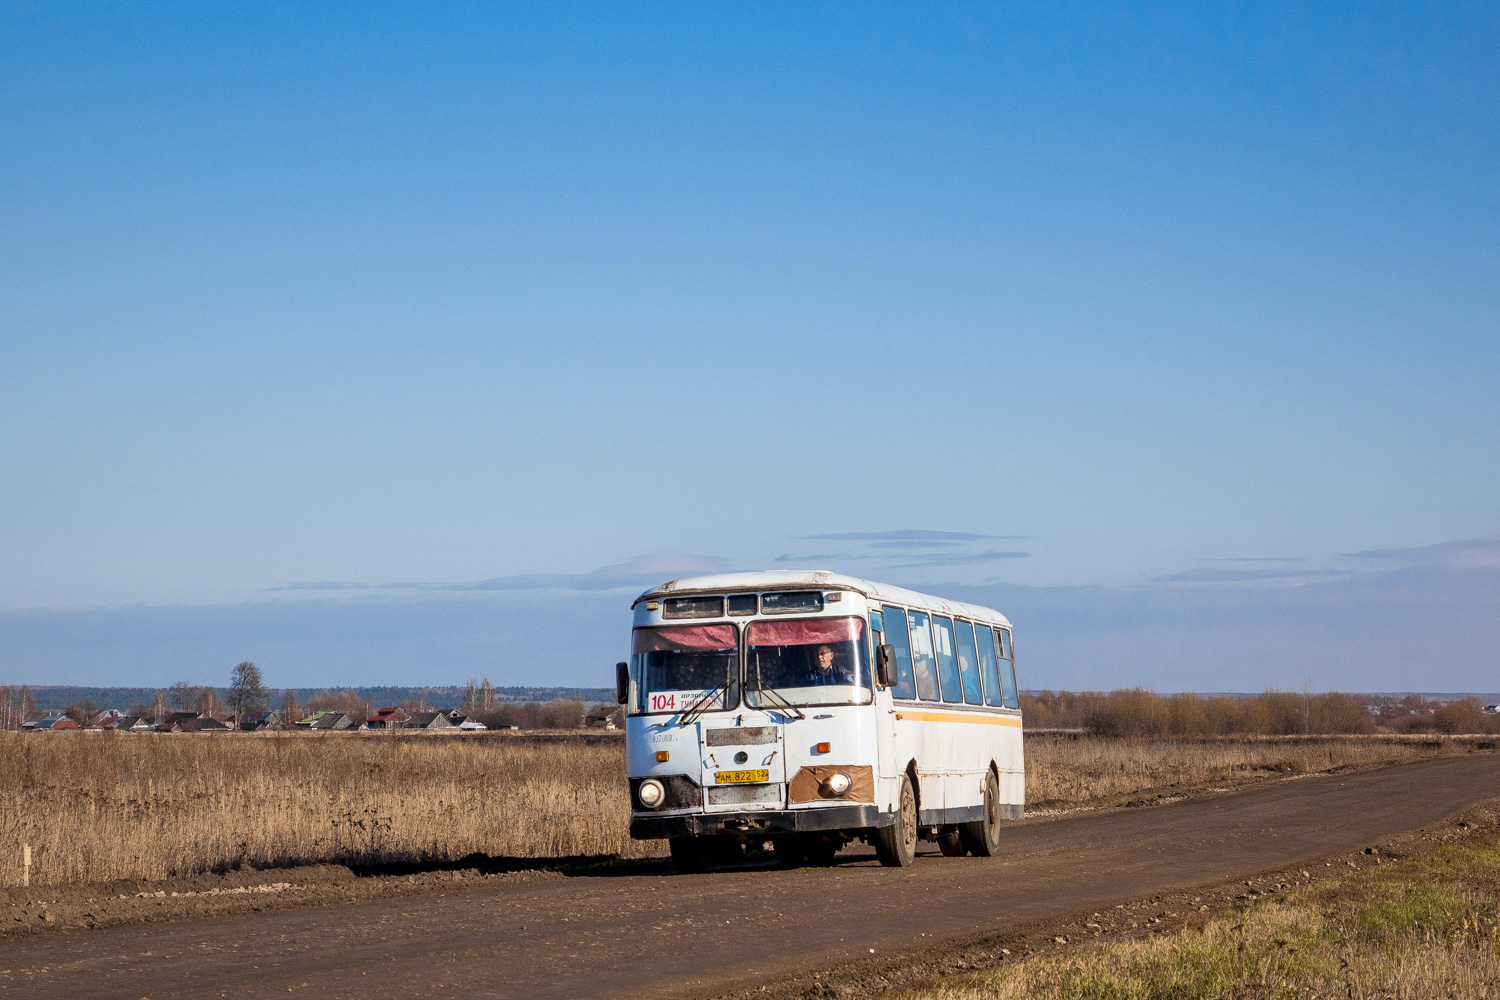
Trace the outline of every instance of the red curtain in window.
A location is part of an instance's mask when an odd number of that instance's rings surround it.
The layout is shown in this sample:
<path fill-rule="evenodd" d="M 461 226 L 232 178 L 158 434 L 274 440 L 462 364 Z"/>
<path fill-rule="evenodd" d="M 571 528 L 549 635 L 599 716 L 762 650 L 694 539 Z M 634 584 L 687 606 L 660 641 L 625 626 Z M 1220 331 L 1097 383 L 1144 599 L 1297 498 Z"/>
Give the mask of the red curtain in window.
<path fill-rule="evenodd" d="M 835 619 L 820 619 L 754 622 L 750 625 L 749 645 L 756 646 L 809 645 L 813 644 L 857 641 L 862 637 L 864 622 L 862 618 L 839 618 Z"/>
<path fill-rule="evenodd" d="M 735 649 L 737 643 L 734 626 L 726 624 L 668 627 L 653 629 L 639 629 L 634 632 L 633 654 L 684 649 L 697 650 Z"/>

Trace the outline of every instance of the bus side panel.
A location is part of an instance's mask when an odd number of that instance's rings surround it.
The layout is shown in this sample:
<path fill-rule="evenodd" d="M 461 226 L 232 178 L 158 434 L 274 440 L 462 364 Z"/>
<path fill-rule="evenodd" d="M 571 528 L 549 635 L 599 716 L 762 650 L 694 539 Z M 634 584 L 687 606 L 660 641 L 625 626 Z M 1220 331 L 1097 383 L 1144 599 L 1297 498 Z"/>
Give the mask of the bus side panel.
<path fill-rule="evenodd" d="M 1003 804 L 1015 807 L 1014 815 L 1018 817 L 1025 800 L 1025 776 L 1022 728 L 1018 727 L 1006 727 L 1001 756 L 996 759 L 1000 770 L 1000 799 Z"/>

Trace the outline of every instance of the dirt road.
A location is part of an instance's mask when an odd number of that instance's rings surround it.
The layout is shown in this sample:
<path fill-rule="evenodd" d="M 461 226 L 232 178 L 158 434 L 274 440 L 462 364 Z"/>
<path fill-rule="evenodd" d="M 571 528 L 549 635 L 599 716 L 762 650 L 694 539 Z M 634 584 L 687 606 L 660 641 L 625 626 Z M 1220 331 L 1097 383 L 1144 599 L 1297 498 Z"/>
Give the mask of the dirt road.
<path fill-rule="evenodd" d="M 480 880 L 479 885 L 373 902 L 0 940 L 0 997 L 247 997 L 296 995 L 390 997 L 461 995 L 489 997 L 707 997 L 772 985 L 772 996 L 801 991 L 784 979 L 841 966 L 843 980 L 884 963 L 919 961 L 966 936 L 1234 879 L 1363 848 L 1441 820 L 1474 802 L 1500 795 L 1500 755 L 1484 753 L 1353 774 L 1282 781 L 1237 793 L 1167 805 L 1018 823 L 1006 831 L 1002 856 L 984 860 L 924 856 L 910 870 L 881 869 L 869 857 L 845 852 L 836 868 L 788 870 L 761 867 L 686 876 L 644 866 L 592 877 Z"/>

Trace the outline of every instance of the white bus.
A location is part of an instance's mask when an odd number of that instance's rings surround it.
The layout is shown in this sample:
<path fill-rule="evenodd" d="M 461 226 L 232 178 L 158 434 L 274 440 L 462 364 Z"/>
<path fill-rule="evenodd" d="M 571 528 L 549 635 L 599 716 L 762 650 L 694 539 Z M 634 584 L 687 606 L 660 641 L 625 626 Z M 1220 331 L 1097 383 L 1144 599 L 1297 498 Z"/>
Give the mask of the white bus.
<path fill-rule="evenodd" d="M 1009 620 L 992 610 L 828 572 L 754 572 L 674 580 L 642 594 L 633 605 L 632 660 L 617 665 L 618 699 L 627 706 L 627 750 L 633 838 L 668 838 L 677 867 L 694 871 L 770 840 L 779 859 L 828 863 L 842 846 L 857 839 L 870 843 L 886 866 L 911 865 L 919 837 L 937 841 L 944 855 L 995 854 L 1002 819 L 1021 817 L 1025 800 L 1022 730 Z"/>

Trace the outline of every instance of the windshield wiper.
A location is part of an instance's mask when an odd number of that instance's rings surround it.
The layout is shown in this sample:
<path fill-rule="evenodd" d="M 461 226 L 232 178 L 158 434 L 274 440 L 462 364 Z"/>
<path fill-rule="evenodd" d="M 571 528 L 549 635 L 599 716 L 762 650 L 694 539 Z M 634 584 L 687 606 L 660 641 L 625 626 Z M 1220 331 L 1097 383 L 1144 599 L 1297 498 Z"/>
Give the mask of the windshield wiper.
<path fill-rule="evenodd" d="M 732 681 L 727 679 L 723 683 L 704 695 L 681 713 L 678 720 L 680 725 L 687 725 L 707 711 L 722 692 L 726 706 L 728 700 L 727 695 Z"/>
<path fill-rule="evenodd" d="M 756 683 L 756 691 L 761 694 L 784 710 L 790 712 L 798 719 L 804 719 L 805 715 L 802 711 L 783 697 L 773 688 L 765 688 L 757 670 Z"/>

